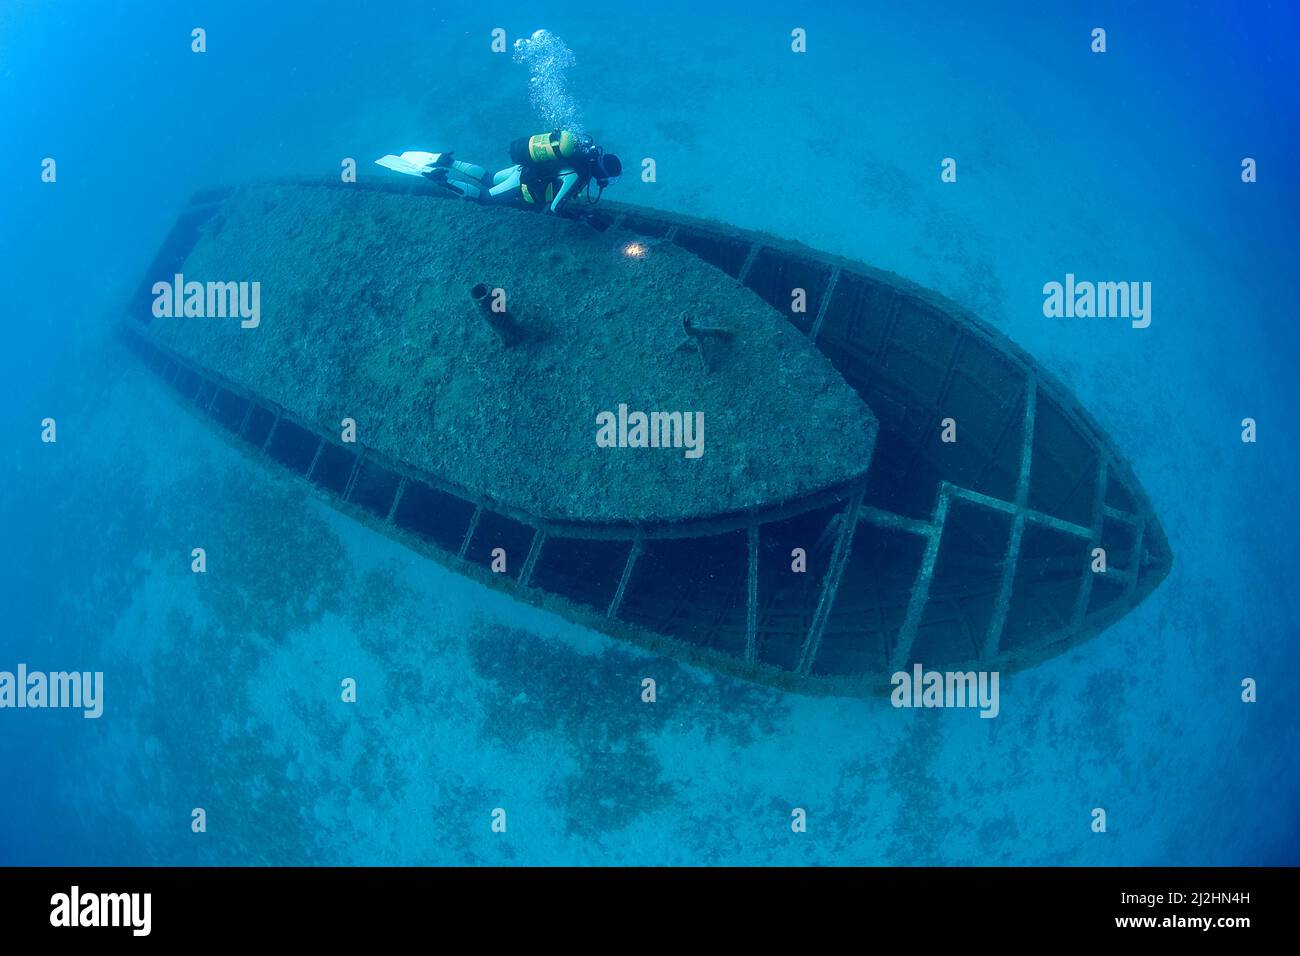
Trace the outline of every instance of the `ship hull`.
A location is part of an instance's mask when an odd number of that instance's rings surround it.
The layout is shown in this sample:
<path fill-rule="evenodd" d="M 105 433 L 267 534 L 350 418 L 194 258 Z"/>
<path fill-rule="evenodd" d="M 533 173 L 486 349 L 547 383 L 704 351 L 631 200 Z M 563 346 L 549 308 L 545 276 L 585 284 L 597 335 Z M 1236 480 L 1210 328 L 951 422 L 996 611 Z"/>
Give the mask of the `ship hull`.
<path fill-rule="evenodd" d="M 1129 464 L 1063 385 L 1005 337 L 955 304 L 889 273 L 768 236 L 618 203 L 602 204 L 590 223 L 643 240 L 675 243 L 718 269 L 718 282 L 740 283 L 785 315 L 829 360 L 875 414 L 880 429 L 863 477 L 781 505 L 672 523 L 552 521 L 528 514 L 361 444 L 346 446 L 294 413 L 162 346 L 147 333 L 152 284 L 177 272 L 226 193 L 198 193 L 163 244 L 122 326 L 124 340 L 184 401 L 248 453 L 315 486 L 341 511 L 454 570 L 579 623 L 667 655 L 736 676 L 804 693 L 864 696 L 888 692 L 890 674 L 921 662 L 927 669 L 1012 671 L 1044 660 L 1095 636 L 1146 598 L 1167 574 L 1173 561 L 1164 533 Z M 302 183 L 303 188 L 371 189 L 412 195 L 412 201 L 443 201 L 422 185 Z M 491 556 L 498 547 L 517 557 L 503 573 L 491 570 Z M 940 441 L 940 421 L 955 419 L 960 440 Z M 807 311 L 790 311 L 794 288 L 805 290 Z M 1093 571 L 1097 548 L 1106 552 L 1106 572 Z"/>

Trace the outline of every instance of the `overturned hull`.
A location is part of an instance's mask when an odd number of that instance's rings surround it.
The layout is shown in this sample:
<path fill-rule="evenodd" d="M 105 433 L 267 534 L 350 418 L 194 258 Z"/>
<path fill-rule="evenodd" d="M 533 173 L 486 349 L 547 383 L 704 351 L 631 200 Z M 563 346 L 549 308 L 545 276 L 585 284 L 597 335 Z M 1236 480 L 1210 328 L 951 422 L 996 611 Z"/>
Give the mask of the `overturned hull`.
<path fill-rule="evenodd" d="M 125 340 L 179 395 L 251 453 L 314 484 L 343 511 L 459 571 L 588 626 L 703 666 L 801 692 L 862 695 L 887 691 L 889 674 L 918 661 L 929 668 L 1013 670 L 1040 661 L 1094 636 L 1144 599 L 1168 573 L 1172 559 L 1164 533 L 1130 467 L 1064 387 L 1000 334 L 941 297 L 867 266 L 721 225 L 608 202 L 589 220 L 602 237 L 692 254 L 719 283 L 769 304 L 824 358 L 859 400 L 861 419 L 847 439 L 853 454 L 812 481 L 678 513 L 628 506 L 596 512 L 550 507 L 544 497 L 493 493 L 428 453 L 412 462 L 400 442 L 344 444 L 319 414 L 271 396 L 237 366 L 159 334 L 151 312 L 153 283 L 180 273 L 231 195 L 228 191 L 198 194 L 165 241 L 122 328 Z M 304 196 L 320 190 L 351 190 L 416 204 L 448 202 L 417 185 L 297 183 Z M 938 423 L 949 416 L 961 423 L 958 443 L 942 443 Z M 807 311 L 791 311 L 793 289 L 805 290 Z M 1091 555 L 1104 548 L 1108 569 L 1094 574 Z M 517 558 L 492 571 L 497 548 Z M 833 415 L 851 406 L 837 398 Z"/>

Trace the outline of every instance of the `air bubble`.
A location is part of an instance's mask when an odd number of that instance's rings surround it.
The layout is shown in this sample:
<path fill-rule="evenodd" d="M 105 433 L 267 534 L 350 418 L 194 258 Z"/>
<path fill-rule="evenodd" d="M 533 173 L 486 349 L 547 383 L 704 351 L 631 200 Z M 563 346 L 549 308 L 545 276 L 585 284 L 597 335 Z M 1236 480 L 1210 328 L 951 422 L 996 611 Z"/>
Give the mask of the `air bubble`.
<path fill-rule="evenodd" d="M 515 41 L 513 61 L 526 65 L 530 72 L 530 100 L 548 127 L 583 132 L 583 124 L 580 111 L 569 90 L 565 73 L 577 62 L 573 53 L 558 36 L 540 28 L 528 38 Z"/>

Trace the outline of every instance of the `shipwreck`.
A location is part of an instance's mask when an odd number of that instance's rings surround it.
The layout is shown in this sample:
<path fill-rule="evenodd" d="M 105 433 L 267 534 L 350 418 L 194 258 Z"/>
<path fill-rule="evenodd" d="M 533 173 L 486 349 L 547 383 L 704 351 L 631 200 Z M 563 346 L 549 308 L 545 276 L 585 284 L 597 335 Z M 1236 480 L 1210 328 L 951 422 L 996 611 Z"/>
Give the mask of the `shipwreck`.
<path fill-rule="evenodd" d="M 1001 334 L 956 304 L 889 273 L 762 234 L 625 204 L 603 203 L 576 221 L 448 198 L 430 184 L 293 180 L 199 192 L 181 213 L 129 306 L 120 335 L 181 400 L 251 455 L 316 487 L 341 511 L 462 573 L 587 626 L 698 665 L 799 692 L 854 695 L 888 694 L 891 674 L 917 663 L 952 670 L 1016 670 L 1094 637 L 1142 601 L 1167 575 L 1173 560 L 1165 534 L 1127 460 L 1059 381 Z M 625 408 L 685 410 L 709 436 L 701 454 L 597 440 L 598 416 Z M 260 321 L 156 313 L 154 292 L 181 276 L 204 282 L 260 283 Z M 958 441 L 943 441 L 944 420 L 955 422 Z"/>

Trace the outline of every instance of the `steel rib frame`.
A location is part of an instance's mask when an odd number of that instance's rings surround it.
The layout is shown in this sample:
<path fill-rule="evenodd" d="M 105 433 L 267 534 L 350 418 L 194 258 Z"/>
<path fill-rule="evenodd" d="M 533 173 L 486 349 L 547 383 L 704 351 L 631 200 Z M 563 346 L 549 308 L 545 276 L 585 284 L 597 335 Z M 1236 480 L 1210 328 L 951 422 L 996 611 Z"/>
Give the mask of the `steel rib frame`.
<path fill-rule="evenodd" d="M 643 541 L 639 538 L 635 538 L 632 543 L 618 586 L 606 613 L 606 617 L 613 619 L 618 617 L 626 590 L 633 573 L 634 569 L 643 549 Z"/>
<path fill-rule="evenodd" d="M 315 433 L 309 433 L 318 438 L 318 443 L 316 448 L 310 465 L 304 474 L 305 480 L 312 481 L 312 476 L 328 439 Z"/>
<path fill-rule="evenodd" d="M 941 423 L 944 412 L 944 406 L 955 375 L 955 371 L 966 346 L 967 337 L 965 331 L 957 327 L 953 343 L 943 365 L 943 371 L 937 395 L 933 403 L 918 404 L 932 420 L 937 418 Z M 917 464 L 927 459 L 924 441 L 920 441 L 909 449 L 904 472 L 909 476 L 914 474 Z M 901 306 L 895 315 L 901 313 Z M 880 360 L 883 364 L 883 351 Z"/>
<path fill-rule="evenodd" d="M 1103 525 L 1104 505 L 1108 481 L 1108 458 L 1104 455 L 1099 455 L 1097 478 L 1091 520 L 1091 532 L 1088 543 L 1089 552 L 1081 574 L 1081 578 L 1070 620 L 1072 626 L 1077 627 L 1082 623 L 1091 597 L 1094 575 L 1091 567 L 1093 551 L 1100 546 Z"/>
<path fill-rule="evenodd" d="M 457 557 L 464 559 L 474 534 L 476 532 L 484 507 L 481 501 L 474 501 L 475 509 L 461 543 Z"/>
<path fill-rule="evenodd" d="M 1126 586 L 1124 594 L 1125 600 L 1131 600 L 1133 593 L 1135 592 L 1141 567 L 1146 527 L 1146 521 L 1138 524 L 1131 555 L 1129 567 L 1123 569 L 1128 576 L 1125 581 Z"/>
<path fill-rule="evenodd" d="M 745 285 L 745 281 L 753 265 L 763 246 L 762 242 L 754 241 L 751 244 L 744 262 L 739 272 L 735 278 L 736 282 L 743 286 Z"/>
<path fill-rule="evenodd" d="M 946 522 L 952 495 L 948 488 L 942 488 L 938 496 L 927 535 L 926 546 L 911 589 L 905 619 L 899 635 L 898 642 L 891 656 L 891 666 L 896 668 L 905 665 L 915 642 L 924 608 L 928 602 L 929 590 L 933 577 L 944 526 Z"/>
<path fill-rule="evenodd" d="M 828 307 L 843 269 L 838 266 L 834 266 L 831 271 L 829 280 L 821 298 L 816 315 L 808 336 L 810 341 L 815 344 L 819 334 Z"/>
<path fill-rule="evenodd" d="M 362 445 L 358 451 L 354 453 L 354 459 L 352 464 L 352 468 L 349 474 L 342 497 L 346 501 L 351 501 L 351 497 L 354 490 L 356 482 L 367 454 L 367 449 Z"/>
<path fill-rule="evenodd" d="M 1010 606 L 1015 577 L 1019 564 L 1021 543 L 1026 522 L 1027 505 L 1032 467 L 1037 397 L 1037 377 L 1031 376 L 1026 384 L 1025 411 L 1020 468 L 1016 492 L 1016 508 L 1002 568 L 998 593 L 987 633 L 980 652 L 981 661 L 989 661 L 997 655 Z"/>
<path fill-rule="evenodd" d="M 830 616 L 859 522 L 858 514 L 866 487 L 864 480 L 854 493 L 843 513 L 844 517 L 823 583 L 822 592 L 800 651 L 794 670 L 799 676 L 808 676 L 820 647 L 825 628 Z"/>
<path fill-rule="evenodd" d="M 386 524 L 393 524 L 395 515 L 406 490 L 407 484 L 407 477 L 399 475 L 399 483 L 386 516 L 384 520 Z"/>
<path fill-rule="evenodd" d="M 532 574 L 547 537 L 546 531 L 540 528 L 535 528 L 530 545 L 529 551 L 521 570 L 518 582 L 521 587 L 529 587 Z"/>

